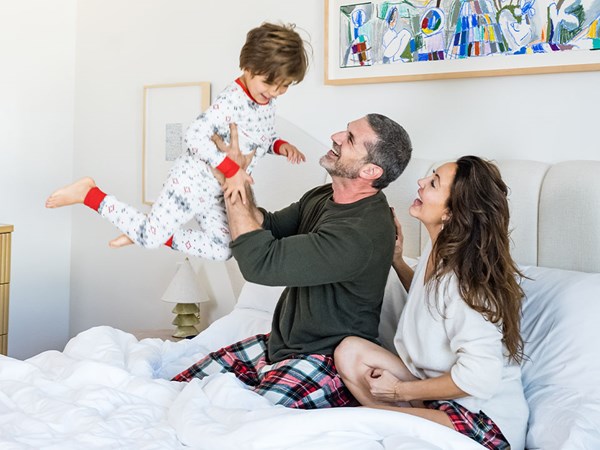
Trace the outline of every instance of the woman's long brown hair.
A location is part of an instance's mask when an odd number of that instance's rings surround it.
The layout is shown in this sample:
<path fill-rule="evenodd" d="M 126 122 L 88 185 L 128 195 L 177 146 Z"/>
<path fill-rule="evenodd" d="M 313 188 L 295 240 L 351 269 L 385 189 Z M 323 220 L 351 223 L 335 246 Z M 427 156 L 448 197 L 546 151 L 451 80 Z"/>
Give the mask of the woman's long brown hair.
<path fill-rule="evenodd" d="M 522 276 L 510 254 L 508 189 L 495 165 L 476 156 L 466 156 L 459 159 L 447 206 L 450 214 L 437 238 L 432 251 L 433 274 L 431 278 L 439 286 L 442 276 L 453 272 L 457 277 L 461 296 L 468 305 L 494 324 L 501 325 L 504 343 L 511 359 L 519 363 L 523 357 L 523 342 L 520 332 L 521 306 L 524 293 L 517 280 Z"/>

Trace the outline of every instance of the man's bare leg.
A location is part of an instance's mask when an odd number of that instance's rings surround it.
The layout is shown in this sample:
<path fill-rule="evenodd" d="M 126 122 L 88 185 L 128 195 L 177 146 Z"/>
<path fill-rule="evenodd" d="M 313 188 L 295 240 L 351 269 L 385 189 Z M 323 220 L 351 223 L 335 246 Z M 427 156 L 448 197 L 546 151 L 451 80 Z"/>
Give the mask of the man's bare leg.
<path fill-rule="evenodd" d="M 93 179 L 89 177 L 85 177 L 78 180 L 71 184 L 57 190 L 48 197 L 45 204 L 46 208 L 56 208 L 81 203 L 83 203 L 86 196 L 89 191 L 96 186 L 96 185 Z"/>
<path fill-rule="evenodd" d="M 133 244 L 133 242 L 127 235 L 123 234 L 109 242 L 109 247 L 114 248 L 118 248 Z"/>

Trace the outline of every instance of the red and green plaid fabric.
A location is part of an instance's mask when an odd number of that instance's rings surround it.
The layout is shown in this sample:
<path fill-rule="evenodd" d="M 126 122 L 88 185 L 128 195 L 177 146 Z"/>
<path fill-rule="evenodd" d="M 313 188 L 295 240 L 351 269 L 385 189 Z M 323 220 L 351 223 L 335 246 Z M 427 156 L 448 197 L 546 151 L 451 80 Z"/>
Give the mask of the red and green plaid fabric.
<path fill-rule="evenodd" d="M 510 450 L 510 445 L 498 426 L 485 414 L 481 411 L 477 414 L 473 413 L 458 403 L 453 401 L 424 401 L 425 405 L 431 409 L 436 409 L 445 412 L 449 417 L 455 429 L 459 432 L 469 437 L 490 450 Z"/>
<path fill-rule="evenodd" d="M 253 336 L 209 354 L 190 367 L 174 377 L 173 381 L 187 382 L 194 378 L 201 379 L 212 374 L 230 372 L 256 392 L 270 400 L 272 403 L 288 407 L 306 409 L 347 406 L 354 406 L 358 404 L 340 378 L 334 365 L 332 356 L 326 355 L 301 355 L 271 364 L 266 359 L 269 334 Z"/>

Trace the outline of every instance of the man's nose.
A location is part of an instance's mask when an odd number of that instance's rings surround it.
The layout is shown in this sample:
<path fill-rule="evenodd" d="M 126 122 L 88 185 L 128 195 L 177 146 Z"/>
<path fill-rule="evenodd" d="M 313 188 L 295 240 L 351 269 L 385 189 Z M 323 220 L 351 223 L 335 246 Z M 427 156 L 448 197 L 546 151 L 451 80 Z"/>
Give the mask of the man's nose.
<path fill-rule="evenodd" d="M 346 136 L 346 132 L 344 131 L 340 131 L 335 133 L 331 136 L 332 141 L 339 145 L 345 140 Z"/>

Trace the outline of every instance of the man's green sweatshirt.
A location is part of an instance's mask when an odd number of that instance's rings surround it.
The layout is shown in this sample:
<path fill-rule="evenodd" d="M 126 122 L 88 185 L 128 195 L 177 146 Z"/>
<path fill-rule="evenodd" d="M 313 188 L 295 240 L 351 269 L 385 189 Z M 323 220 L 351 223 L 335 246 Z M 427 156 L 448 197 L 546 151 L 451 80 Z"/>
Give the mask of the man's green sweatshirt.
<path fill-rule="evenodd" d="M 263 229 L 241 235 L 230 245 L 245 280 L 265 285 L 286 286 L 275 309 L 268 346 L 268 355 L 271 363 L 299 355 L 314 354 L 332 355 L 336 346 L 344 337 L 352 335 L 376 341 L 383 295 L 392 260 L 395 238 L 395 228 L 387 199 L 382 192 L 350 204 L 338 204 L 332 201 L 332 186 L 328 184 L 309 191 L 297 202 L 276 213 L 264 213 Z"/>

